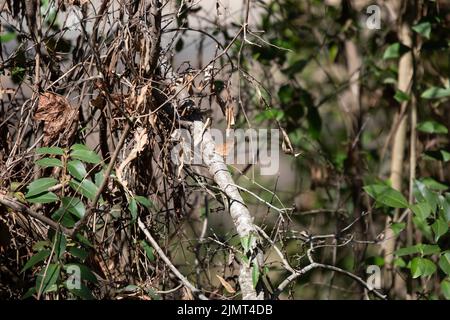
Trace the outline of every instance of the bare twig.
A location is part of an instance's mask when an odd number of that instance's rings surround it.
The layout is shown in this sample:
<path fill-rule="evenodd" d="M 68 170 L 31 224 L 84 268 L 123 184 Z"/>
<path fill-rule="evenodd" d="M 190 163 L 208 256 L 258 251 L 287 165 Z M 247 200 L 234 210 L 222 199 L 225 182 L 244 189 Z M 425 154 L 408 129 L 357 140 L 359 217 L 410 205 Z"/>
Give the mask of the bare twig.
<path fill-rule="evenodd" d="M 202 292 L 198 289 L 193 286 L 186 277 L 184 277 L 165 254 L 164 252 L 150 233 L 143 222 L 138 217 L 138 225 L 141 230 L 145 235 L 151 245 L 162 259 L 167 265 L 170 269 L 177 277 L 192 293 L 196 295 L 202 300 L 208 300 L 208 298 L 204 296 Z"/>
<path fill-rule="evenodd" d="M 26 214 L 36 219 L 52 228 L 52 229 L 63 232 L 66 236 L 72 236 L 72 231 L 49 218 L 32 210 L 25 205 L 19 202 L 15 199 L 5 195 L 0 195 L 0 203 L 5 206 L 12 209 Z"/>

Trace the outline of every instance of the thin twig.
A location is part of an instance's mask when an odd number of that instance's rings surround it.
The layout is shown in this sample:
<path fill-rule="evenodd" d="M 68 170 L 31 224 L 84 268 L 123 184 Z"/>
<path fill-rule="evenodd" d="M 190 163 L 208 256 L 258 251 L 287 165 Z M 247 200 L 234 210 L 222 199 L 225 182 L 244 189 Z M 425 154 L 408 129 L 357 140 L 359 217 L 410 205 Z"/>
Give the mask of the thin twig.
<path fill-rule="evenodd" d="M 204 296 L 202 292 L 191 284 L 188 279 L 185 278 L 173 264 L 152 236 L 140 218 L 138 218 L 138 225 L 141 230 L 145 235 L 151 245 L 166 264 L 177 277 L 192 293 L 196 295 L 202 300 L 208 300 L 207 296 Z"/>
<path fill-rule="evenodd" d="M 25 205 L 19 202 L 15 199 L 5 195 L 0 195 L 0 203 L 5 206 L 12 209 L 26 214 L 34 218 L 47 225 L 53 229 L 57 231 L 59 230 L 68 236 L 72 236 L 72 230 L 69 229 L 63 226 L 49 218 L 32 210 Z"/>

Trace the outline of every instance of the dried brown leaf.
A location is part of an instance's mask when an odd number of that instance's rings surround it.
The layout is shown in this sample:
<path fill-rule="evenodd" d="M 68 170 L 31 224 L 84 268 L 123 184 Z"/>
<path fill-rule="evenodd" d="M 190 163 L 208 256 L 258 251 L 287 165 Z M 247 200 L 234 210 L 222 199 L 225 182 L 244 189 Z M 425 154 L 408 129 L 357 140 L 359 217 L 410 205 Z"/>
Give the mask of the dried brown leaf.
<path fill-rule="evenodd" d="M 220 276 L 216 274 L 217 279 L 218 278 L 222 285 L 228 293 L 232 294 L 236 293 L 236 291 L 225 279 Z"/>
<path fill-rule="evenodd" d="M 65 97 L 49 92 L 47 92 L 40 95 L 38 106 L 33 119 L 40 121 L 44 121 L 44 135 L 43 144 L 47 145 L 59 138 L 61 138 L 61 143 L 64 144 L 68 142 L 75 132 L 74 128 L 78 122 L 78 109 L 71 106 L 67 99 Z"/>
<path fill-rule="evenodd" d="M 147 94 L 148 88 L 149 90 L 149 85 L 144 85 L 146 86 L 142 87 L 140 94 L 137 99 L 136 108 L 138 111 L 138 108 L 142 105 L 145 100 Z"/>

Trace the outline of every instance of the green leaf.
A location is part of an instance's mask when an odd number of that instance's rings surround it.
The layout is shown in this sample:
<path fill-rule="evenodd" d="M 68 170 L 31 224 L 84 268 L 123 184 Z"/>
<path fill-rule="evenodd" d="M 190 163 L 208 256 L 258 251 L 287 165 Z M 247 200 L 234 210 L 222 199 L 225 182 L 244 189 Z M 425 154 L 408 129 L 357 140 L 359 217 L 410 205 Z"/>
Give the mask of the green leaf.
<path fill-rule="evenodd" d="M 80 160 L 86 162 L 90 163 L 97 164 L 101 162 L 101 159 L 99 155 L 93 151 L 89 150 L 85 150 L 77 149 L 79 150 L 74 150 L 70 153 L 71 158 Z"/>
<path fill-rule="evenodd" d="M 155 260 L 155 255 L 154 257 L 153 249 L 145 240 L 141 240 L 140 244 L 141 246 L 144 250 L 149 261 L 154 262 Z"/>
<path fill-rule="evenodd" d="M 308 131 L 309 133 L 313 139 L 319 139 L 321 131 L 322 125 L 322 121 L 317 107 L 309 105 L 308 104 L 307 113 L 308 127 Z"/>
<path fill-rule="evenodd" d="M 390 227 L 393 231 L 395 235 L 397 235 L 399 234 L 405 229 L 406 225 L 405 223 L 393 223 Z"/>
<path fill-rule="evenodd" d="M 406 93 L 400 90 L 397 90 L 395 95 L 394 98 L 394 99 L 400 103 L 402 103 L 410 100 L 410 96 Z"/>
<path fill-rule="evenodd" d="M 416 257 L 411 262 L 411 273 L 413 278 L 423 277 L 430 276 L 437 270 L 436 265 L 430 260 L 429 259 Z"/>
<path fill-rule="evenodd" d="M 70 149 L 75 151 L 76 150 L 82 150 L 91 151 L 91 149 L 85 145 L 83 144 L 76 144 L 72 145 Z"/>
<path fill-rule="evenodd" d="M 407 265 L 405 261 L 401 258 L 396 258 L 394 261 L 394 266 L 401 268 L 405 268 Z"/>
<path fill-rule="evenodd" d="M 94 245 L 85 237 L 78 233 L 76 235 L 76 239 L 81 243 L 91 248 L 94 248 Z"/>
<path fill-rule="evenodd" d="M 22 67 L 16 66 L 17 67 L 13 67 L 11 71 L 11 77 L 14 82 L 19 82 L 23 81 L 26 71 L 26 69 Z"/>
<path fill-rule="evenodd" d="M 364 189 L 366 193 L 367 193 L 378 202 L 389 207 L 398 208 L 405 208 L 409 207 L 408 202 L 404 196 L 398 191 L 388 186 L 379 184 L 372 184 L 374 185 L 365 186 Z"/>
<path fill-rule="evenodd" d="M 419 34 L 428 39 L 430 39 L 431 31 L 432 27 L 430 22 L 422 22 L 413 26 L 412 29 Z"/>
<path fill-rule="evenodd" d="M 51 245 L 51 243 L 47 240 L 43 241 L 38 241 L 32 246 L 33 251 L 40 251 L 44 249 L 49 248 Z"/>
<path fill-rule="evenodd" d="M 257 114 L 254 119 L 255 119 L 256 122 L 261 123 L 266 120 L 275 120 L 275 119 L 279 121 L 285 116 L 285 113 L 281 110 L 270 108 L 271 109 L 264 110 L 264 111 Z"/>
<path fill-rule="evenodd" d="M 439 200 L 437 194 L 436 194 L 429 189 L 422 181 L 416 180 L 415 179 L 413 193 L 416 199 L 420 202 L 427 202 L 433 212 L 436 210 L 437 206 Z"/>
<path fill-rule="evenodd" d="M 444 220 L 450 223 L 450 193 L 447 192 L 443 195 L 439 195 L 439 210 L 438 212 L 440 217 Z"/>
<path fill-rule="evenodd" d="M 91 290 L 86 286 L 82 283 L 80 283 L 80 287 L 79 289 L 73 288 L 70 286 L 69 286 L 67 282 L 68 281 L 67 279 L 64 283 L 64 285 L 71 293 L 80 298 L 84 300 L 94 300 L 95 298 L 92 294 Z"/>
<path fill-rule="evenodd" d="M 444 88 L 432 87 L 428 89 L 421 95 L 422 98 L 427 99 L 436 99 L 445 98 L 450 96 L 450 88 Z"/>
<path fill-rule="evenodd" d="M 395 43 L 391 45 L 385 50 L 383 57 L 383 60 L 391 59 L 395 59 L 400 57 L 401 56 L 405 53 L 409 51 L 409 48 L 405 46 L 400 43 Z"/>
<path fill-rule="evenodd" d="M 435 121 L 429 120 L 431 121 L 428 121 L 422 122 L 417 125 L 417 130 L 418 130 L 422 132 L 433 134 L 446 134 L 448 133 L 448 129 L 443 125 Z"/>
<path fill-rule="evenodd" d="M 54 286 L 59 278 L 60 272 L 60 266 L 57 264 L 49 264 L 47 269 L 44 266 L 40 272 L 37 277 L 36 282 L 36 288 L 37 292 L 41 292 L 44 293 L 49 291 L 53 291 L 54 289 L 53 284 Z"/>
<path fill-rule="evenodd" d="M 88 180 L 84 180 L 80 182 L 79 182 L 72 180 L 69 183 L 70 187 L 75 191 L 81 194 L 91 200 L 94 200 L 96 194 L 98 190 L 98 188 L 92 181 Z"/>
<path fill-rule="evenodd" d="M 329 48 L 329 60 L 330 62 L 334 62 L 335 61 L 337 56 L 339 52 L 339 46 L 335 44 Z"/>
<path fill-rule="evenodd" d="M 54 253 L 56 257 L 61 258 L 65 252 L 67 242 L 65 237 L 66 236 L 59 232 L 56 232 L 54 237 L 53 238 Z"/>
<path fill-rule="evenodd" d="M 423 255 L 427 255 L 440 254 L 441 251 L 439 246 L 438 245 L 420 244 L 415 245 L 419 248 L 421 254 Z"/>
<path fill-rule="evenodd" d="M 146 289 L 147 294 L 154 300 L 160 300 L 162 299 L 160 295 L 155 291 L 151 288 L 147 288 L 149 289 Z"/>
<path fill-rule="evenodd" d="M 435 235 L 435 241 L 437 242 L 442 235 L 443 235 L 447 232 L 449 227 L 447 222 L 441 219 L 437 219 L 431 226 L 433 231 Z"/>
<path fill-rule="evenodd" d="M 425 202 L 421 202 L 411 206 L 411 209 L 417 218 L 424 221 L 430 216 L 431 212 L 431 207 Z"/>
<path fill-rule="evenodd" d="M 410 267 L 411 273 L 413 278 L 417 278 L 421 276 L 422 275 L 422 271 L 420 267 L 420 259 L 422 258 L 415 257 L 410 263 Z"/>
<path fill-rule="evenodd" d="M 97 283 L 98 281 L 96 277 L 88 267 L 82 264 L 76 263 L 68 263 L 70 264 L 65 264 L 63 268 L 67 271 L 68 268 L 78 268 L 79 271 L 80 269 L 80 275 L 82 280 L 85 280 L 93 283 Z"/>
<path fill-rule="evenodd" d="M 294 97 L 295 91 L 293 87 L 289 85 L 285 85 L 281 86 L 278 92 L 278 96 L 279 98 L 281 103 L 286 105 L 290 103 Z"/>
<path fill-rule="evenodd" d="M 42 204 L 54 202 L 59 200 L 58 196 L 52 192 L 45 192 L 47 193 L 42 193 L 36 196 L 35 196 L 28 198 L 27 199 L 28 202 L 33 203 L 40 203 Z"/>
<path fill-rule="evenodd" d="M 420 253 L 420 249 L 415 246 L 411 246 L 409 247 L 401 248 L 395 251 L 394 254 L 399 257 L 409 255 Z"/>
<path fill-rule="evenodd" d="M 147 198 L 143 196 L 136 196 L 133 198 L 135 198 L 137 202 L 145 207 L 149 210 L 151 210 L 152 207 L 154 207 L 153 203 Z"/>
<path fill-rule="evenodd" d="M 309 62 L 308 60 L 304 59 L 299 59 L 291 64 L 286 68 L 281 71 L 291 76 L 292 76 L 296 74 L 301 73 L 306 66 Z"/>
<path fill-rule="evenodd" d="M 31 289 L 30 287 L 24 295 L 23 295 L 21 299 L 23 300 L 27 299 L 31 297 L 36 293 L 36 289 L 35 287 L 31 287 Z"/>
<path fill-rule="evenodd" d="M 43 154 L 58 155 L 62 155 L 64 154 L 64 150 L 62 148 L 56 147 L 40 147 L 42 148 L 37 148 L 35 152 L 37 153 L 35 154 Z"/>
<path fill-rule="evenodd" d="M 63 208 L 58 208 L 51 216 L 52 220 L 56 221 L 62 224 L 64 227 L 71 228 L 75 225 L 75 221 L 71 215 Z"/>
<path fill-rule="evenodd" d="M 99 187 L 100 187 L 100 186 L 103 182 L 104 178 L 105 180 L 104 174 L 105 174 L 104 170 L 100 170 L 102 171 L 97 172 L 94 177 L 95 184 Z"/>
<path fill-rule="evenodd" d="M 438 245 L 416 244 L 418 245 L 397 249 L 394 253 L 395 255 L 400 257 L 401 256 L 417 254 L 421 254 L 422 256 L 427 255 L 438 254 L 440 253 L 440 249 Z"/>
<path fill-rule="evenodd" d="M 444 296 L 447 300 L 450 300 L 450 278 L 445 278 L 441 283 L 441 291 Z"/>
<path fill-rule="evenodd" d="M 255 289 L 257 285 L 260 277 L 260 272 L 258 264 L 256 261 L 253 261 L 252 274 L 252 280 L 253 286 Z"/>
<path fill-rule="evenodd" d="M 69 249 L 70 254 L 75 257 L 80 259 L 83 263 L 86 258 L 87 258 L 88 254 L 88 252 L 87 252 L 83 249 L 75 247 L 73 247 Z"/>
<path fill-rule="evenodd" d="M 63 208 L 68 211 L 72 214 L 80 219 L 84 217 L 86 210 L 84 205 L 80 198 L 72 197 L 64 197 L 60 200 L 62 201 Z"/>
<path fill-rule="evenodd" d="M 28 191 L 26 195 L 25 194 L 26 198 L 32 197 L 46 191 L 51 187 L 57 184 L 57 180 L 53 178 L 41 178 L 34 181 L 27 187 Z"/>
<path fill-rule="evenodd" d="M 49 250 L 41 250 L 31 257 L 27 262 L 20 272 L 21 273 L 22 273 L 30 268 L 34 266 L 38 263 L 44 261 L 50 255 L 51 251 Z"/>
<path fill-rule="evenodd" d="M 131 292 L 129 293 L 137 292 L 141 290 L 140 287 L 136 285 L 132 285 L 130 284 L 123 288 L 119 289 L 119 292 Z"/>
<path fill-rule="evenodd" d="M 430 241 L 434 241 L 432 231 L 430 226 L 429 226 L 427 221 L 416 218 L 418 217 L 413 217 L 413 222 L 415 226 L 418 230 L 420 230 L 424 237 Z"/>
<path fill-rule="evenodd" d="M 252 236 L 251 235 L 241 238 L 241 244 L 243 248 L 244 252 L 245 253 L 246 253 L 250 250 L 252 241 Z"/>
<path fill-rule="evenodd" d="M 87 175 L 87 172 L 85 166 L 81 161 L 77 160 L 72 160 L 67 163 L 67 167 L 70 174 L 75 178 L 80 181 L 84 179 Z"/>
<path fill-rule="evenodd" d="M 135 199 L 133 198 L 132 197 L 129 201 L 128 208 L 130 212 L 132 218 L 131 223 L 134 223 L 136 221 L 138 214 L 137 207 L 137 203 Z"/>
<path fill-rule="evenodd" d="M 3 34 L 0 34 L 0 44 L 6 43 L 11 41 L 15 39 L 16 39 L 16 33 L 14 32 L 7 32 Z"/>
<path fill-rule="evenodd" d="M 443 162 L 447 162 L 450 161 L 450 152 L 449 152 L 445 150 L 440 150 L 442 156 L 442 160 Z"/>
<path fill-rule="evenodd" d="M 441 256 L 439 262 L 439 266 L 443 272 L 444 271 L 449 277 L 450 275 L 450 252 L 447 252 L 442 255 Z"/>
<path fill-rule="evenodd" d="M 35 162 L 36 164 L 45 168 L 50 167 L 62 167 L 63 165 L 61 160 L 54 158 L 42 158 L 44 159 L 40 159 Z"/>
<path fill-rule="evenodd" d="M 441 183 L 430 177 L 426 177 L 421 180 L 424 185 L 430 189 L 436 191 L 444 191 L 448 189 L 448 186 L 442 183 Z"/>

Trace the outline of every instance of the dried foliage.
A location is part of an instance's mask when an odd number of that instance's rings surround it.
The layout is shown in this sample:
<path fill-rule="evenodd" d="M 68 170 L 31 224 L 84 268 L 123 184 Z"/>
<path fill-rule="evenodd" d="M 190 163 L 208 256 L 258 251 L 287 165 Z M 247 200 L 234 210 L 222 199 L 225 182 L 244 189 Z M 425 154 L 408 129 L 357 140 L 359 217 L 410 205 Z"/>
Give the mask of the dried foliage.
<path fill-rule="evenodd" d="M 69 102 L 66 98 L 50 92 L 47 92 L 40 95 L 37 109 L 34 115 L 34 120 L 40 121 L 44 121 L 44 130 L 43 145 L 46 146 L 53 144 L 59 137 L 60 141 L 60 145 L 64 146 L 69 145 L 69 143 L 72 139 L 76 131 L 78 124 L 78 109 L 71 106 Z"/>

